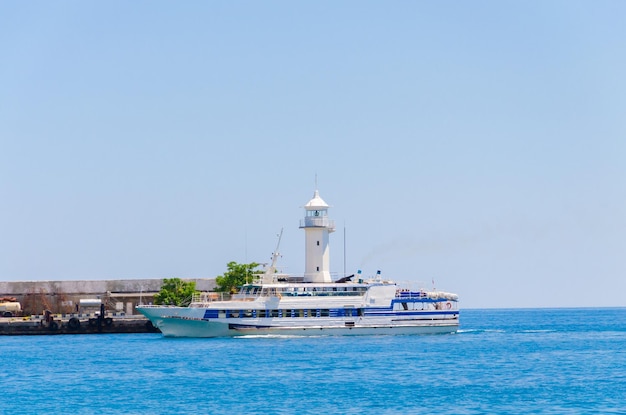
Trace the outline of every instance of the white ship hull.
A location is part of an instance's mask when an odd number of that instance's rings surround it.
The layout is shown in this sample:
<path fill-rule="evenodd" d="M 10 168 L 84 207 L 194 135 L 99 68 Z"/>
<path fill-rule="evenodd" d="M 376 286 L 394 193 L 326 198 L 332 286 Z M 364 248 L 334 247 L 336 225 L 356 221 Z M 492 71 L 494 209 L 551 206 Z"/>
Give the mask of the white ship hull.
<path fill-rule="evenodd" d="M 270 322 L 251 322 L 244 324 L 238 322 L 185 319 L 177 317 L 160 317 L 152 320 L 156 327 L 160 329 L 163 335 L 167 337 L 228 337 L 252 335 L 277 335 L 300 336 L 335 335 L 369 335 L 376 334 L 380 335 L 437 334 L 455 333 L 458 329 L 458 319 L 450 319 L 443 321 L 422 320 L 418 321 L 387 321 L 369 322 L 357 321 L 352 325 L 348 322 L 326 321 L 316 321 L 309 324 L 300 321 L 298 325 Z"/>

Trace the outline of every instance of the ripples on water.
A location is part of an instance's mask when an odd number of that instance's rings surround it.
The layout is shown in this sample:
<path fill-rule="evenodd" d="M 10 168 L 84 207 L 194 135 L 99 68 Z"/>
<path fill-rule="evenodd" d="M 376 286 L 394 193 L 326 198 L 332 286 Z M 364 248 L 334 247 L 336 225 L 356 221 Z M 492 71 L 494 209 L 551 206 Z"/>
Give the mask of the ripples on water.
<path fill-rule="evenodd" d="M 462 310 L 461 331 L 452 335 L 408 336 L 311 337 L 305 338 L 251 336 L 228 339 L 166 339 L 154 334 L 0 337 L 2 394 L 1 413 L 144 414 L 197 413 L 340 414 L 430 414 L 537 413 L 554 414 L 587 413 L 626 413 L 626 309 L 549 309 L 545 310 Z"/>

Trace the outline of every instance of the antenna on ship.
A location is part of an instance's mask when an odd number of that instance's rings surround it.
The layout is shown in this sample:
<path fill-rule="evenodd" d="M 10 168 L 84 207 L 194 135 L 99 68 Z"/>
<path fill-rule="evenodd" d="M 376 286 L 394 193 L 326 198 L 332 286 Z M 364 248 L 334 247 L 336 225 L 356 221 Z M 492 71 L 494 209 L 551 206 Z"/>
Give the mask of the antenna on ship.
<path fill-rule="evenodd" d="M 343 238 L 343 277 L 345 277 L 347 276 L 346 267 L 346 228 L 345 223 L 344 221 Z"/>
<path fill-rule="evenodd" d="M 282 227 L 280 233 L 278 236 L 278 240 L 276 248 L 272 255 L 272 262 L 270 266 L 265 271 L 263 279 L 263 283 L 273 283 L 273 277 L 276 272 L 276 267 L 277 261 L 280 255 L 279 248 L 282 237 L 283 231 Z"/>

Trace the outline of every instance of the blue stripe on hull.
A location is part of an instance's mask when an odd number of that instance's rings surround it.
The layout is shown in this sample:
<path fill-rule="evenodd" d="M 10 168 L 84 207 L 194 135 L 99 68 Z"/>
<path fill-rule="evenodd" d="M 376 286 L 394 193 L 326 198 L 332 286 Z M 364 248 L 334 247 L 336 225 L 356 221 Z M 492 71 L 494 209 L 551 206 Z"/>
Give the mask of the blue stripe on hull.
<path fill-rule="evenodd" d="M 398 311 L 394 312 L 394 311 L 383 310 L 379 311 L 365 310 L 364 313 L 365 316 L 403 316 L 426 315 L 457 315 L 460 313 L 457 311 Z"/>

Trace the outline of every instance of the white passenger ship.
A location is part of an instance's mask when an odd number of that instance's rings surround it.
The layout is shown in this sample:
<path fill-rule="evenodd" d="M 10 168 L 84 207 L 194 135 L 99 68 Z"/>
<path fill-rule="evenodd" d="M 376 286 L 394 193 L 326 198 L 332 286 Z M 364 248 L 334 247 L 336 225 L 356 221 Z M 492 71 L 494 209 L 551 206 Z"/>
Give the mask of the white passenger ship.
<path fill-rule="evenodd" d="M 137 307 L 166 337 L 216 337 L 250 335 L 328 335 L 385 334 L 424 334 L 457 332 L 459 324 L 458 295 L 434 290 L 411 289 L 382 278 L 379 271 L 374 278 L 364 279 L 359 271 L 356 276 L 345 277 L 333 282 L 329 270 L 329 234 L 335 230 L 334 223 L 328 217 L 328 206 L 315 190 L 313 198 L 305 205 L 306 215 L 300 226 L 305 232 L 305 273 L 303 277 L 293 277 L 275 272 L 279 249 L 274 252 L 272 262 L 256 282 L 242 286 L 240 291 L 226 301 L 216 293 L 203 293 L 195 296 L 189 307 L 158 306 L 146 305 Z"/>

